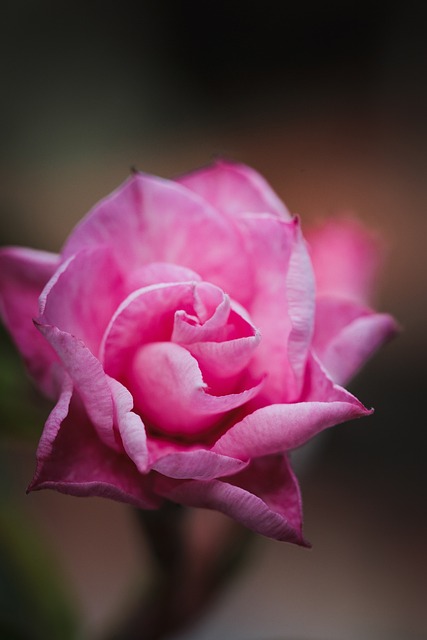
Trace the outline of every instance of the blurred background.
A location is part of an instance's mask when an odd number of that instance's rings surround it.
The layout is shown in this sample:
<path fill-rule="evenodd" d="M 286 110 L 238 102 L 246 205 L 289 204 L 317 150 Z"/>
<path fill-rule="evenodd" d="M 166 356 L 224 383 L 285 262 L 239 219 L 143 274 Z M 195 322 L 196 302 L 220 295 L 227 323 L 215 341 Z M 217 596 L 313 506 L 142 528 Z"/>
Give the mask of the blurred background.
<path fill-rule="evenodd" d="M 169 178 L 209 162 L 218 153 L 253 166 L 263 174 L 293 212 L 300 214 L 305 227 L 327 216 L 351 211 L 380 233 L 388 250 L 376 307 L 396 315 L 404 331 L 369 363 L 350 388 L 365 404 L 376 408 L 374 417 L 325 432 L 299 465 L 305 509 L 305 534 L 313 544 L 311 552 L 257 537 L 243 571 L 223 592 L 208 613 L 183 640 L 280 640 L 416 640 L 427 636 L 425 539 L 427 531 L 425 456 L 427 442 L 424 412 L 427 346 L 426 183 L 427 111 L 425 17 L 416 3 L 309 1 L 300 4 L 231 0 L 212 3 L 151 0 L 118 3 L 15 0 L 4 4 L 0 29 L 2 96 L 0 107 L 0 242 L 58 251 L 72 227 L 93 204 L 127 178 L 131 166 Z M 148 571 L 149 557 L 140 544 L 132 514 L 126 506 L 95 499 L 76 499 L 47 492 L 24 496 L 34 469 L 34 447 L 50 406 L 35 395 L 6 336 L 2 331 L 0 375 L 0 638 L 11 639 L 101 638 L 127 608 Z"/>

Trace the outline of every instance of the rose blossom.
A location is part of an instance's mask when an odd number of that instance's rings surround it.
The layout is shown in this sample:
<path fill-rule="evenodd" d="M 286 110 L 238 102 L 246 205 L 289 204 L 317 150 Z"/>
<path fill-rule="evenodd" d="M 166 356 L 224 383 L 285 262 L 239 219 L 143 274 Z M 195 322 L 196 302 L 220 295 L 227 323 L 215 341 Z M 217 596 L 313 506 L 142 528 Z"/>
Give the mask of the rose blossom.
<path fill-rule="evenodd" d="M 292 216 L 261 176 L 248 167 L 222 161 L 173 181 L 137 173 L 92 209 L 71 234 L 59 255 L 23 248 L 4 248 L 0 254 L 1 315 L 39 388 L 57 402 L 46 423 L 37 452 L 37 470 L 29 489 L 53 488 L 67 494 L 105 496 L 147 509 L 157 509 L 165 499 L 186 505 L 220 510 L 257 532 L 281 540 L 304 544 L 300 492 L 287 455 L 324 428 L 371 413 L 342 386 L 380 344 L 396 331 L 391 316 L 374 313 L 365 305 L 376 262 L 376 249 L 367 233 L 351 221 L 332 222 L 310 236 L 310 250 L 303 238 L 298 219 Z"/>

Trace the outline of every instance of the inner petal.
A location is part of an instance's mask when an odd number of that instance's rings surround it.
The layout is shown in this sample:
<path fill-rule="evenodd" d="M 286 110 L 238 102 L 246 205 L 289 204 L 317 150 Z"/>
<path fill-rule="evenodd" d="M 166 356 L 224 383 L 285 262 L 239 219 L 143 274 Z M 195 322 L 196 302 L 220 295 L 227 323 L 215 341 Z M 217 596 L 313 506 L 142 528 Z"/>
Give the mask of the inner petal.
<path fill-rule="evenodd" d="M 158 342 L 145 345 L 138 350 L 133 360 L 130 376 L 130 388 L 133 395 L 137 411 L 160 432 L 177 435 L 191 436 L 205 431 L 210 428 L 226 413 L 244 404 L 258 394 L 261 383 L 239 393 L 220 396 L 210 395 L 196 359 L 182 346 L 168 342 Z"/>

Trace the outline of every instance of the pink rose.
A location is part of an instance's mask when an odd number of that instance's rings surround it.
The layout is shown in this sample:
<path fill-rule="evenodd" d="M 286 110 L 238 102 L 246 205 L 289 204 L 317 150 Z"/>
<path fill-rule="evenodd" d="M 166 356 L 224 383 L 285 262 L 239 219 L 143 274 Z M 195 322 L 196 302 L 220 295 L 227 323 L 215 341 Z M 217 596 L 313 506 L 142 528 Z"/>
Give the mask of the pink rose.
<path fill-rule="evenodd" d="M 1 314 L 40 389 L 56 401 L 39 442 L 37 470 L 29 489 L 53 488 L 67 494 L 107 496 L 146 509 L 158 508 L 166 498 L 185 505 L 218 509 L 257 532 L 281 540 L 304 544 L 300 492 L 287 455 L 324 428 L 371 413 L 342 386 L 380 344 L 394 333 L 396 325 L 389 315 L 373 313 L 364 303 L 375 265 L 375 250 L 368 235 L 353 222 L 334 222 L 312 235 L 308 252 L 297 218 L 293 218 L 262 177 L 246 166 L 222 162 L 172 181 L 137 173 L 92 209 L 71 234 L 59 255 L 21 248 L 4 248 L 0 255 Z"/>

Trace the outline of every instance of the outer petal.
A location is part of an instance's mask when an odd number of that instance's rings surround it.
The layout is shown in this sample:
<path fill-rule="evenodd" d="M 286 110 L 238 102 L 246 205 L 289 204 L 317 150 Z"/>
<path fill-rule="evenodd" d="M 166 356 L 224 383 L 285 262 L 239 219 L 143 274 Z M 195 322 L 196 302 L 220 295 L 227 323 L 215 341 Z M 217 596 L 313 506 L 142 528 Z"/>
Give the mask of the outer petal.
<path fill-rule="evenodd" d="M 108 197 L 95 206 L 76 228 L 63 248 L 63 257 L 67 258 L 85 247 L 94 247 L 101 244 L 110 247 L 124 273 L 150 262 L 169 262 L 193 269 L 206 280 L 218 285 L 233 297 L 244 303 L 251 298 L 251 282 L 247 275 L 249 268 L 249 259 L 244 250 L 239 230 L 228 217 L 217 211 L 199 196 L 185 187 L 174 182 L 139 173 L 134 175 Z"/>
<path fill-rule="evenodd" d="M 150 468 L 168 477 L 178 479 L 195 479 L 208 480 L 237 473 L 247 466 L 248 462 L 216 453 L 198 444 L 184 444 L 174 440 L 169 441 L 151 436 L 148 445 L 150 460 Z"/>
<path fill-rule="evenodd" d="M 75 337 L 55 327 L 38 323 L 37 326 L 41 332 L 52 346 L 58 355 L 71 379 L 99 436 L 106 445 L 117 450 L 121 450 L 121 444 L 117 442 L 114 430 L 113 400 L 107 378 L 98 359 L 94 357 L 84 343 Z"/>
<path fill-rule="evenodd" d="M 23 248 L 10 247 L 0 250 L 0 314 L 23 357 L 31 374 L 46 394 L 53 395 L 53 388 L 50 373 L 51 364 L 56 358 L 54 351 L 35 328 L 32 321 L 38 314 L 38 298 L 43 288 L 54 272 L 59 262 L 59 257 L 55 254 Z"/>
<path fill-rule="evenodd" d="M 177 181 L 197 193 L 216 208 L 232 216 L 238 216 L 243 213 L 270 213 L 290 221 L 291 216 L 284 205 L 262 176 L 253 169 L 245 165 L 222 160 L 218 160 L 213 164 L 180 177 Z"/>
<path fill-rule="evenodd" d="M 381 259 L 377 238 L 366 230 L 359 222 L 350 218 L 330 219 L 321 226 L 306 233 L 316 278 L 316 286 L 318 294 L 330 294 L 348 298 L 364 303 L 368 302 L 373 291 L 375 278 Z"/>
<path fill-rule="evenodd" d="M 157 491 L 173 501 L 190 506 L 214 509 L 223 512 L 258 533 L 275 539 L 308 546 L 302 535 L 301 526 L 301 501 L 298 485 L 285 456 L 270 456 L 253 460 L 247 468 L 235 475 L 221 480 L 172 482 L 160 477 L 156 486 Z"/>
<path fill-rule="evenodd" d="M 142 476 L 127 456 L 116 453 L 102 443 L 89 422 L 77 400 L 73 402 L 69 411 L 71 389 L 69 380 L 65 385 L 59 401 L 48 420 L 39 445 L 37 471 L 28 491 L 48 488 L 76 496 L 99 496 L 129 503 L 141 508 L 149 509 L 158 507 L 161 501 L 151 490 L 151 476 Z"/>
<path fill-rule="evenodd" d="M 260 330 L 262 338 L 254 360 L 254 374 L 259 375 L 269 372 L 263 393 L 267 402 L 291 402 L 299 397 L 304 379 L 304 372 L 314 324 L 314 285 L 313 274 L 297 219 L 287 223 L 275 217 L 258 215 L 242 217 L 241 223 L 248 245 L 248 252 L 252 254 L 254 263 L 257 267 L 255 279 L 255 293 L 249 311 L 254 323 Z"/>
<path fill-rule="evenodd" d="M 395 321 L 389 314 L 378 314 L 349 301 L 327 296 L 321 296 L 317 301 L 315 330 L 313 340 L 313 348 L 320 361 L 333 381 L 343 385 L 354 376 L 367 359 L 385 342 L 392 338 L 399 329 Z"/>
<path fill-rule="evenodd" d="M 333 384 L 315 361 L 311 358 L 308 369 L 305 392 L 306 400 L 298 403 L 282 404 L 275 404 L 258 409 L 230 428 L 214 445 L 213 450 L 224 455 L 234 456 L 244 460 L 260 456 L 291 450 L 303 444 L 322 430 L 348 420 L 367 415 L 371 413 L 352 395 L 340 387 Z"/>
<path fill-rule="evenodd" d="M 146 473 L 148 469 L 148 457 L 147 440 L 145 427 L 139 415 L 132 411 L 133 405 L 133 398 L 127 389 L 117 381 L 109 377 L 108 380 L 112 395 L 114 407 L 114 424 L 119 433 L 123 448 L 141 473 Z"/>
<path fill-rule="evenodd" d="M 107 247 L 97 247 L 93 250 L 85 249 L 62 264 L 53 277 L 45 287 L 40 298 L 40 311 L 42 323 L 54 326 L 81 339 L 94 355 L 98 355 L 101 339 L 114 311 L 123 297 L 123 281 L 113 257 Z"/>

